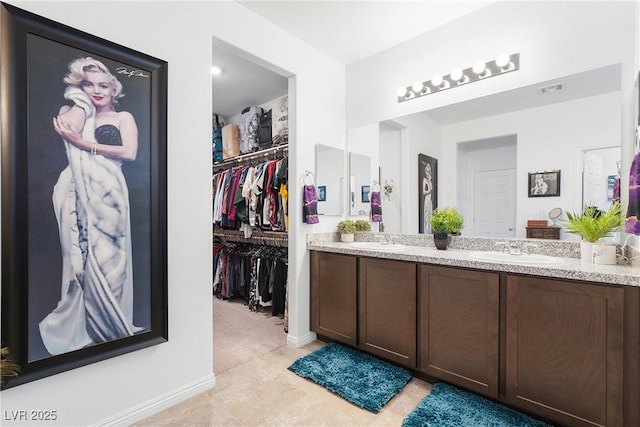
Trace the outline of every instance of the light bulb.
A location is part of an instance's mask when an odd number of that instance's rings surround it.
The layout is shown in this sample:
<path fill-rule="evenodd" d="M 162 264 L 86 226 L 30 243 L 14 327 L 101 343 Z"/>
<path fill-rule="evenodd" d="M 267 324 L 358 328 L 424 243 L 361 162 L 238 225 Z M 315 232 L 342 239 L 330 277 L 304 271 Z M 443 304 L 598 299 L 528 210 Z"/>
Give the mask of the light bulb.
<path fill-rule="evenodd" d="M 214 75 L 220 75 L 222 73 L 222 69 L 218 66 L 214 66 L 216 65 L 212 66 L 211 67 L 211 74 Z"/>
<path fill-rule="evenodd" d="M 486 64 L 484 62 L 480 61 L 479 61 L 475 63 L 474 64 L 472 68 L 473 72 L 479 75 L 483 73 L 484 72 L 486 68 Z"/>
<path fill-rule="evenodd" d="M 509 55 L 505 53 L 501 53 L 497 58 L 496 61 L 496 65 L 502 68 L 509 64 L 510 60 L 510 56 Z"/>
<path fill-rule="evenodd" d="M 498 67 L 500 67 L 501 71 L 508 71 L 513 68 L 513 64 L 510 60 L 510 56 L 505 53 L 499 54 L 495 62 Z"/>
<path fill-rule="evenodd" d="M 421 93 L 423 90 L 424 86 L 422 82 L 418 81 L 417 81 L 413 83 L 412 88 L 413 92 L 417 94 Z"/>
<path fill-rule="evenodd" d="M 437 74 L 433 75 L 431 82 L 434 86 L 439 87 L 443 82 L 443 78 L 441 75 Z"/>
<path fill-rule="evenodd" d="M 450 75 L 452 80 L 456 82 L 461 82 L 464 76 L 462 70 L 458 69 L 453 69 Z"/>
<path fill-rule="evenodd" d="M 397 89 L 397 93 L 396 91 L 398 97 L 406 97 L 408 93 L 406 87 L 402 86 Z"/>

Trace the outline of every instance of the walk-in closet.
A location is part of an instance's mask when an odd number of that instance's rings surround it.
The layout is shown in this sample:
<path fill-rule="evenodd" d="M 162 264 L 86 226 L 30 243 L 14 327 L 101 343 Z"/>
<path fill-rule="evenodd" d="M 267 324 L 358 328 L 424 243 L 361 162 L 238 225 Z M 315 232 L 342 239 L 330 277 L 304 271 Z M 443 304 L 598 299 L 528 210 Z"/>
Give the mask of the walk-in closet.
<path fill-rule="evenodd" d="M 212 176 L 213 232 L 212 248 L 213 264 L 212 300 L 213 308 L 213 364 L 215 375 L 226 371 L 286 344 L 287 321 L 288 233 L 288 79 L 280 70 L 265 63 L 258 58 L 214 38 L 212 56 Z"/>

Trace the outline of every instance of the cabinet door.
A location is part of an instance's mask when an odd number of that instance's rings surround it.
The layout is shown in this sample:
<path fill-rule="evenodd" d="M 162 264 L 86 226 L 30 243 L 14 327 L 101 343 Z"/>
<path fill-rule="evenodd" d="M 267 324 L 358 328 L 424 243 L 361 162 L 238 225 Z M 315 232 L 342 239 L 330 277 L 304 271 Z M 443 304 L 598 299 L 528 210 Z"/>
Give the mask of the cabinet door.
<path fill-rule="evenodd" d="M 357 298 L 357 260 L 355 256 L 312 251 L 311 256 L 311 330 L 321 335 L 352 346 L 356 346 Z"/>
<path fill-rule="evenodd" d="M 499 274 L 425 265 L 420 265 L 419 297 L 419 325 L 418 334 L 419 356 L 419 370 L 429 375 L 494 398 L 498 398 L 499 328 Z"/>
<path fill-rule="evenodd" d="M 506 373 L 506 390 L 508 402 L 562 424 L 577 426 L 622 426 L 623 402 L 622 370 L 623 366 L 623 289 L 612 287 L 565 281 L 514 276 L 509 276 L 507 280 Z"/>
<path fill-rule="evenodd" d="M 359 340 L 358 347 L 367 352 L 411 368 L 416 367 L 416 264 L 407 262 L 368 258 L 359 258 Z"/>

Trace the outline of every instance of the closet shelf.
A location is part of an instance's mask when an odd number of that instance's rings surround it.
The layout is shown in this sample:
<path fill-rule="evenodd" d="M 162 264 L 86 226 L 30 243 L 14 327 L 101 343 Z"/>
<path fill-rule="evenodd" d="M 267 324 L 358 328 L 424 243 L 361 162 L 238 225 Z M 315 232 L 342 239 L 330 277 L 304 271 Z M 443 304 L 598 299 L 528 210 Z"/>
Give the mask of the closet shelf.
<path fill-rule="evenodd" d="M 251 163 L 257 161 L 262 162 L 265 158 L 272 157 L 273 159 L 281 157 L 286 152 L 288 152 L 288 144 L 284 144 L 259 151 L 238 156 L 218 163 L 214 163 L 213 168 L 214 172 L 244 163 Z"/>

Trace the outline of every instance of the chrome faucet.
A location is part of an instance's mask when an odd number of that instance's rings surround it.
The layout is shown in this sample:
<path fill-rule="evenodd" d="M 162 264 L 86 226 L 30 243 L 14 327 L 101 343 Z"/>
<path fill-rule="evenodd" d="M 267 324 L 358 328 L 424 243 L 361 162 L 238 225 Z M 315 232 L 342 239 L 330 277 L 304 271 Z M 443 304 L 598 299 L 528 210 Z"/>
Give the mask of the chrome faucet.
<path fill-rule="evenodd" d="M 538 246 L 531 243 L 524 242 L 520 244 L 516 241 L 503 241 L 495 243 L 499 246 L 502 246 L 502 252 L 507 253 L 511 255 L 527 255 L 531 254 L 530 248 Z"/>
<path fill-rule="evenodd" d="M 391 245 L 395 245 L 397 242 L 397 237 L 392 235 L 384 234 L 381 233 L 379 236 L 382 244 Z"/>

